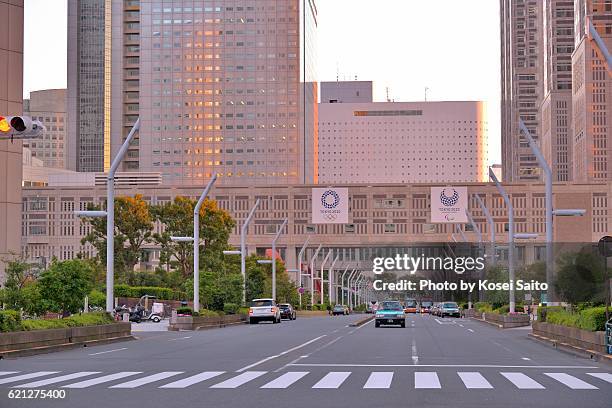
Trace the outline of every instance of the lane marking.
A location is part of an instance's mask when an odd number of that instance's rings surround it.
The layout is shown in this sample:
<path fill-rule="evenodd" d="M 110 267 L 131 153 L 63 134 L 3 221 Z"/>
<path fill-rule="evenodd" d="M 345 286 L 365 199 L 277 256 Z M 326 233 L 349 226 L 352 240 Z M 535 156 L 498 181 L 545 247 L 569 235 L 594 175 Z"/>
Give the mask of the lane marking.
<path fill-rule="evenodd" d="M 466 388 L 471 389 L 491 389 L 494 387 L 478 372 L 459 372 L 457 373 L 463 382 Z"/>
<path fill-rule="evenodd" d="M 41 371 L 37 372 L 26 374 L 5 378 L 0 379 L 0 384 L 5 384 L 22 380 L 25 380 L 40 377 L 47 375 L 49 375 L 59 373 L 59 371 Z"/>
<path fill-rule="evenodd" d="M 464 325 L 463 324 L 459 324 L 460 327 L 464 327 Z"/>
<path fill-rule="evenodd" d="M 265 389 L 284 389 L 288 387 L 302 378 L 310 372 L 288 372 L 275 379 L 260 387 L 260 388 Z"/>
<path fill-rule="evenodd" d="M 372 372 L 368 379 L 363 387 L 365 389 L 386 389 L 390 388 L 392 381 L 394 373 L 392 372 Z"/>
<path fill-rule="evenodd" d="M 436 372 L 414 372 L 415 388 L 418 389 L 440 389 L 441 385 L 438 377 Z"/>
<path fill-rule="evenodd" d="M 522 357 L 521 359 L 526 361 L 530 361 L 531 359 L 526 357 Z"/>
<path fill-rule="evenodd" d="M 93 353 L 89 354 L 89 356 L 93 356 L 103 354 L 119 351 L 126 350 L 127 348 L 125 347 L 123 348 L 122 348 L 110 350 L 105 351 L 101 352 Z"/>
<path fill-rule="evenodd" d="M 607 383 L 612 383 L 612 374 L 608 373 L 586 373 L 589 375 L 594 377 L 609 382 Z"/>
<path fill-rule="evenodd" d="M 351 372 L 330 372 L 315 384 L 312 388 L 319 389 L 335 389 L 339 388 L 342 384 L 351 374 Z"/>
<path fill-rule="evenodd" d="M 467 330 L 473 333 L 474 331 L 475 330 L 471 329 L 468 328 Z"/>
<path fill-rule="evenodd" d="M 411 350 L 412 356 L 412 360 L 414 365 L 417 365 L 419 360 L 417 351 L 416 342 L 416 338 L 414 337 L 413 336 Z"/>
<path fill-rule="evenodd" d="M 162 372 L 155 374 L 143 377 L 142 378 L 115 385 L 108 388 L 134 388 L 157 381 L 165 379 L 183 373 L 182 371 L 169 371 L 167 372 Z"/>
<path fill-rule="evenodd" d="M 211 386 L 210 388 L 232 389 L 240 386 L 263 375 L 267 373 L 267 371 L 247 371 L 236 376 L 217 384 Z"/>
<path fill-rule="evenodd" d="M 103 383 L 108 382 L 115 380 L 142 373 L 143 372 L 121 372 L 113 374 L 103 376 L 92 379 L 65 385 L 61 388 L 71 388 L 80 389 Z"/>
<path fill-rule="evenodd" d="M 358 330 L 366 326 L 375 321 L 375 319 L 373 319 L 352 330 L 347 334 L 352 334 Z"/>
<path fill-rule="evenodd" d="M 600 367 L 594 366 L 547 366 L 525 365 L 490 365 L 482 364 L 480 365 L 476 364 L 472 365 L 468 364 L 419 364 L 419 367 L 445 367 L 468 368 L 527 368 L 531 369 L 535 368 L 546 369 L 597 369 Z M 295 366 L 326 367 L 414 367 L 414 364 L 344 364 L 340 363 L 336 364 L 330 363 L 299 363 L 295 364 L 289 364 Z"/>
<path fill-rule="evenodd" d="M 170 388 L 175 389 L 180 388 L 184 388 L 218 376 L 225 373 L 225 371 L 207 371 L 176 381 L 166 384 L 162 386 L 158 387 L 163 389 Z"/>
<path fill-rule="evenodd" d="M 0 375 L 6 375 L 19 373 L 19 371 L 0 371 Z"/>
<path fill-rule="evenodd" d="M 258 361 L 254 363 L 236 370 L 236 372 L 242 372 L 261 364 L 268 361 L 282 356 L 306 346 L 328 335 L 322 335 L 299 345 L 284 351 L 276 355 L 270 356 Z"/>
<path fill-rule="evenodd" d="M 184 339 L 189 339 L 193 337 L 191 336 L 185 336 L 187 337 L 183 337 L 170 339 L 167 341 L 174 341 Z"/>
<path fill-rule="evenodd" d="M 545 375 L 554 379 L 560 382 L 568 387 L 572 389 L 598 389 L 598 388 L 580 379 L 565 373 L 544 373 Z"/>
<path fill-rule="evenodd" d="M 79 372 L 51 378 L 32 382 L 15 386 L 13 388 L 36 388 L 65 381 L 83 377 L 101 373 L 99 372 L 90 372 L 86 371 L 84 372 Z"/>
<path fill-rule="evenodd" d="M 531 378 L 526 375 L 522 373 L 514 372 L 500 372 L 501 375 L 505 377 L 511 382 L 519 389 L 545 389 L 545 387 Z"/>

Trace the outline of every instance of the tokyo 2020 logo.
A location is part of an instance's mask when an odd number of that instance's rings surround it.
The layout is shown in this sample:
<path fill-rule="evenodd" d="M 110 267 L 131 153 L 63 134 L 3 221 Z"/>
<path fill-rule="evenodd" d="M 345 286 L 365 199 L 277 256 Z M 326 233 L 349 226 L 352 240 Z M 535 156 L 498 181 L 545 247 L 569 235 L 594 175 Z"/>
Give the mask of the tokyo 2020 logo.
<path fill-rule="evenodd" d="M 329 209 L 333 209 L 337 207 L 340 203 L 340 198 L 338 194 L 333 190 L 327 190 L 322 194 L 321 198 L 321 202 L 324 208 Z"/>
<path fill-rule="evenodd" d="M 453 188 L 448 189 L 443 189 L 440 194 L 440 201 L 444 206 L 449 207 L 456 205 L 459 199 L 459 195 L 457 191 Z M 448 190 L 452 190 L 452 195 L 447 195 Z"/>

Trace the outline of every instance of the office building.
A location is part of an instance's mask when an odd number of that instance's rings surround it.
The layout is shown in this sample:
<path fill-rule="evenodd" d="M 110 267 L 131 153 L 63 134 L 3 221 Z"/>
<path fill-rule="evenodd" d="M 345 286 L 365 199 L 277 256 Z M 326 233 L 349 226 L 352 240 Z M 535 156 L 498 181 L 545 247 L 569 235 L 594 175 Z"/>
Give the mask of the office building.
<path fill-rule="evenodd" d="M 575 50 L 572 56 L 572 143 L 574 181 L 580 182 L 599 182 L 612 180 L 612 82 L 611 67 L 607 67 L 602 52 L 588 34 L 588 20 L 592 22 L 608 49 L 612 51 L 612 2 L 599 0 L 574 0 L 574 19 Z"/>
<path fill-rule="evenodd" d="M 519 118 L 523 120 L 535 140 L 540 141 L 538 114 L 543 95 L 543 73 L 542 69 L 543 41 L 542 29 L 543 25 L 543 0 L 500 0 L 501 60 L 501 132 L 503 172 L 505 180 L 517 182 L 539 180 L 541 173 L 535 157 L 530 149 L 526 139 L 519 130 Z"/>
<path fill-rule="evenodd" d="M 69 47 L 77 45 L 69 54 L 69 109 L 73 117 L 89 113 L 96 118 L 77 133 L 72 125 L 77 142 L 91 141 L 92 145 L 76 146 L 77 164 L 92 156 L 91 166 L 76 166 L 77 171 L 105 171 L 138 117 L 141 121 L 141 127 L 120 168 L 125 171 L 160 172 L 165 183 L 192 185 L 204 183 L 214 172 L 219 173 L 221 184 L 286 184 L 316 181 L 316 124 L 318 94 L 315 71 L 317 10 L 314 0 L 294 0 L 279 2 L 192 1 L 143 0 L 139 1 L 89 0 L 79 2 L 71 0 L 69 6 Z M 94 79 L 85 84 L 80 78 L 89 75 Z M 92 61 L 85 69 L 78 61 Z"/>
<path fill-rule="evenodd" d="M 373 102 L 373 81 L 336 81 L 334 82 L 321 82 L 321 103 L 356 103 L 365 102 L 363 103 Z"/>
<path fill-rule="evenodd" d="M 571 124 L 572 114 L 572 83 L 571 60 L 574 47 L 574 7 L 573 2 L 565 0 L 545 0 L 543 8 L 543 99 L 540 109 L 541 126 L 540 130 L 542 151 L 547 162 L 552 169 L 554 181 L 567 181 L 572 180 L 572 128 Z"/>
<path fill-rule="evenodd" d="M 319 107 L 319 183 L 324 184 L 365 183 L 421 183 L 444 182 L 480 182 L 488 180 L 488 126 L 486 116 L 486 106 L 484 102 L 372 102 L 370 92 L 370 101 L 360 103 L 321 103 Z M 356 95 L 360 86 L 353 92 L 348 91 L 352 82 L 348 82 L 333 100 L 339 101 L 343 95 Z M 325 95 L 326 84 L 322 82 L 322 96 Z"/>
<path fill-rule="evenodd" d="M 23 99 L 23 0 L 0 0 L 0 115 L 22 115 Z M 20 254 L 21 227 L 21 191 L 22 145 L 21 141 L 6 141 L 0 140 L 0 259 L 7 259 L 14 254 Z M 4 282 L 5 263 L 0 261 L 0 285 Z"/>
<path fill-rule="evenodd" d="M 46 130 L 41 138 L 31 140 L 27 139 L 23 141 L 24 148 L 29 148 L 31 156 L 40 159 L 45 167 L 56 168 L 62 169 L 66 167 L 65 146 L 66 142 L 66 124 L 65 120 L 66 112 L 66 89 L 51 89 L 47 90 L 34 91 L 30 93 L 30 99 L 24 100 L 23 113 L 39 121 L 45 126 Z"/>

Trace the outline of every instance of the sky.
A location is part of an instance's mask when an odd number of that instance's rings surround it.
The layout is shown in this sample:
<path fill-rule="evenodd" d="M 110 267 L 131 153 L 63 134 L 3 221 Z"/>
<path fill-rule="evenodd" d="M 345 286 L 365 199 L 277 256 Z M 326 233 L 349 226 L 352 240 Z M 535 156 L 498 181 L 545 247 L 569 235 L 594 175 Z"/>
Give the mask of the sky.
<path fill-rule="evenodd" d="M 423 101 L 427 87 L 427 100 L 482 100 L 487 102 L 489 129 L 489 163 L 501 162 L 500 119 L 500 84 L 499 1 L 489 0 L 317 0 L 319 16 L 318 73 L 320 81 L 349 80 L 374 80 L 374 101 L 383 101 L 389 98 L 396 101 Z M 67 24 L 66 19 L 67 0 L 25 0 L 24 98 L 33 90 L 66 87 Z"/>

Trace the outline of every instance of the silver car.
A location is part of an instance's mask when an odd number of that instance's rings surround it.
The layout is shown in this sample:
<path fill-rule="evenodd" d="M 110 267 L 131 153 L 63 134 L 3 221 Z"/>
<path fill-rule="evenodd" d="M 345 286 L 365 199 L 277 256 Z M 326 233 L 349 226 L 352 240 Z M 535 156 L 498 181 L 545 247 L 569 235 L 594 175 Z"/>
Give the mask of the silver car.
<path fill-rule="evenodd" d="M 249 309 L 249 324 L 255 324 L 260 322 L 258 321 L 272 321 L 272 323 L 281 323 L 281 314 L 280 309 L 273 299 L 269 298 L 263 298 L 261 299 L 255 299 L 251 302 L 251 306 Z"/>

